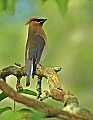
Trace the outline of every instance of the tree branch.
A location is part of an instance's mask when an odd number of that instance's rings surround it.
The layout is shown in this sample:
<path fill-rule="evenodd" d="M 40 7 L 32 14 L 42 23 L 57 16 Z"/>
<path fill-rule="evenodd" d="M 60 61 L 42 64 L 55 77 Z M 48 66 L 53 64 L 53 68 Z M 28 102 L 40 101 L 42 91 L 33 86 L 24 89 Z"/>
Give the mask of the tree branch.
<path fill-rule="evenodd" d="M 56 67 L 52 68 L 46 67 L 46 68 L 40 65 L 37 69 L 36 74 L 39 77 L 45 77 L 48 81 L 50 92 L 46 91 L 45 90 L 46 96 L 43 98 L 40 99 L 43 100 L 46 98 L 51 97 L 54 99 L 64 103 L 65 107 L 64 106 L 63 110 L 56 108 L 53 107 L 45 104 L 36 100 L 31 99 L 24 96 L 15 91 L 4 82 L 7 76 L 11 75 L 11 74 L 15 76 L 20 80 L 23 77 L 21 76 L 26 76 L 26 72 L 25 67 L 20 64 L 15 64 L 20 67 L 12 66 L 10 66 L 5 68 L 0 71 L 0 78 L 3 78 L 1 79 L 0 80 L 0 89 L 6 93 L 9 97 L 18 102 L 21 103 L 25 104 L 27 106 L 31 107 L 35 109 L 44 111 L 45 115 L 48 116 L 56 117 L 60 118 L 64 120 L 64 117 L 67 120 L 92 120 L 93 118 L 93 114 L 91 114 L 89 110 L 79 108 L 78 101 L 76 97 L 74 95 L 69 92 L 65 92 L 61 87 L 60 81 L 57 75 L 57 71 L 58 73 L 61 69 L 61 67 Z M 19 80 L 18 82 L 18 86 L 20 84 Z"/>
<path fill-rule="evenodd" d="M 62 115 L 70 117 L 70 114 L 63 111 L 61 109 L 55 108 L 51 106 L 45 104 L 36 100 L 34 100 L 30 98 L 26 97 L 21 94 L 20 94 L 12 89 L 12 88 L 7 85 L 9 84 L 7 84 L 2 80 L 4 79 L 0 79 L 0 89 L 5 92 L 8 96 L 17 102 L 25 104 L 26 106 L 34 108 L 36 110 L 41 110 L 45 112 L 46 114 L 46 116 L 51 116 L 56 117 L 60 114 L 64 114 Z"/>

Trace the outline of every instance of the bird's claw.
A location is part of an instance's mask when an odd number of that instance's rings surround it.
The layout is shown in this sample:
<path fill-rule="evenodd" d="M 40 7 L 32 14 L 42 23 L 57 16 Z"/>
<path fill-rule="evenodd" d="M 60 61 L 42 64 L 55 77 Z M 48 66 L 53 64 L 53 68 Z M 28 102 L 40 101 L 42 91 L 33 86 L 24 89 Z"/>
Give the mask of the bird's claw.
<path fill-rule="evenodd" d="M 39 99 L 41 94 L 42 94 L 41 89 L 41 87 L 37 87 L 37 91 L 38 91 L 37 95 L 37 99 Z"/>
<path fill-rule="evenodd" d="M 23 90 L 23 87 L 19 84 L 17 84 L 16 87 L 17 91 L 19 92 Z"/>
<path fill-rule="evenodd" d="M 42 93 L 43 92 L 39 92 L 37 95 L 37 99 L 42 98 L 40 96 Z"/>
<path fill-rule="evenodd" d="M 50 93 L 46 90 L 42 92 L 46 93 L 45 94 L 45 96 L 41 98 L 40 97 L 40 101 L 42 101 L 48 98 L 49 96 L 50 98 Z"/>

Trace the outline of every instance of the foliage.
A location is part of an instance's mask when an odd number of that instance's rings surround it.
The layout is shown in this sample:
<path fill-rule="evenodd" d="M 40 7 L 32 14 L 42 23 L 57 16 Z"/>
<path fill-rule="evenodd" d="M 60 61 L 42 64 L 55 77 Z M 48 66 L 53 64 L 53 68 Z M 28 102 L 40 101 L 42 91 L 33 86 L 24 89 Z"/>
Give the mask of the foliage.
<path fill-rule="evenodd" d="M 21 91 L 19 92 L 22 93 L 35 96 L 37 95 L 37 93 L 31 90 L 25 89 L 24 89 Z"/>
<path fill-rule="evenodd" d="M 22 117 L 22 116 L 18 111 L 14 111 L 12 110 L 8 112 L 6 117 L 5 115 L 3 119 L 2 117 L 2 120 L 7 120 L 11 119 L 12 120 L 16 120 Z M 3 112 L 3 114 L 4 114 L 4 113 Z"/>
<path fill-rule="evenodd" d="M 45 28 L 47 33 L 49 44 L 48 54 L 46 59 L 45 62 L 46 65 L 62 65 L 63 67 L 63 74 L 59 76 L 62 77 L 62 81 L 64 78 L 65 84 L 63 81 L 63 85 L 64 83 L 66 89 L 72 89 L 79 97 L 81 103 L 85 108 L 85 104 L 87 103 L 87 107 L 89 107 L 93 110 L 93 106 L 91 106 L 93 97 L 91 97 L 91 94 L 93 90 L 92 83 L 91 85 L 93 78 L 92 74 L 93 68 L 93 37 L 92 33 L 93 29 L 93 12 L 92 14 L 93 8 L 93 0 L 50 0 L 38 0 L 38 1 L 42 1 L 43 6 L 44 4 L 43 11 L 41 7 L 41 6 L 37 1 L 33 0 L 31 5 L 30 3 L 29 5 L 29 1 L 21 0 L 0 0 L 0 16 L 1 14 L 0 23 L 0 28 L 1 26 L 0 33 L 0 57 L 0 64 L 1 66 L 5 66 L 8 64 L 13 63 L 18 60 L 19 61 L 23 62 L 23 56 L 25 47 L 25 43 L 27 31 L 25 26 L 24 25 L 25 22 L 29 17 L 34 16 L 43 16 L 48 18 L 49 20 L 46 25 Z M 5 118 L 8 120 L 10 116 L 14 117 L 14 115 L 21 118 L 25 112 L 29 113 L 30 110 L 25 108 L 18 110 L 15 115 L 14 110 L 11 110 L 11 107 L 6 107 L 0 108 L 0 112 L 8 115 L 8 118 Z M 36 96 L 36 93 L 34 91 L 25 89 L 21 92 L 24 94 L 27 94 L 32 96 Z M 0 104 L 3 104 L 4 99 L 8 96 L 1 92 L 0 97 L 0 101 L 2 101 Z M 42 118 L 42 113 L 40 116 L 38 112 L 34 113 L 34 115 L 32 111 L 33 116 L 32 114 L 33 119 L 36 119 L 39 115 L 39 118 L 41 115 Z M 50 100 L 50 103 L 56 106 L 56 103 L 58 107 L 59 103 L 51 102 Z M 89 97 L 91 101 L 85 100 L 86 95 L 88 99 Z M 34 87 L 35 81 L 33 80 L 32 90 Z M 44 86 L 47 90 L 47 86 L 45 82 L 44 81 Z M 14 81 L 11 81 L 12 84 L 14 84 Z M 22 81 L 23 85 L 24 85 L 24 80 Z M 63 15 L 65 15 L 64 19 L 63 20 Z M 9 115 L 5 112 L 8 111 Z M 27 8 L 25 6 L 28 4 Z M 39 12 L 40 9 L 40 14 Z"/>
<path fill-rule="evenodd" d="M 16 111 L 12 110 L 12 109 L 11 107 L 7 107 L 3 108 L 0 108 L 0 116 L 3 112 L 4 115 L 6 111 L 8 111 L 10 112 L 7 113 L 7 116 L 4 117 L 4 120 L 9 120 L 11 117 L 11 120 L 17 119 L 24 120 L 22 119 L 27 120 L 38 120 L 36 119 L 41 120 L 43 116 L 43 113 L 39 111 L 33 111 L 27 108 L 23 108 Z M 8 110 L 10 110 L 12 111 L 10 111 Z"/>
<path fill-rule="evenodd" d="M 31 90 L 25 89 L 24 89 L 21 91 L 19 92 L 22 93 L 35 96 L 37 95 L 37 93 Z M 3 91 L 0 95 L 0 101 L 1 101 L 8 97 Z"/>
<path fill-rule="evenodd" d="M 33 120 L 42 120 L 43 116 L 43 113 L 39 111 L 35 111 L 31 118 Z"/>
<path fill-rule="evenodd" d="M 57 3 L 60 10 L 63 14 L 65 14 L 68 8 L 68 6 L 69 0 L 56 0 Z"/>
<path fill-rule="evenodd" d="M 0 7 L 0 14 L 2 15 L 6 13 L 8 13 L 14 15 L 16 6 L 16 4 L 18 0 L 1 0 Z M 69 0 L 53 0 L 56 1 L 57 4 L 60 11 L 64 14 L 66 13 L 68 6 L 68 4 Z M 43 3 L 44 1 L 44 3 L 48 1 L 49 0 L 42 0 Z"/>
<path fill-rule="evenodd" d="M 5 108 L 0 108 L 0 114 L 1 114 L 6 111 L 8 110 L 12 110 L 12 108 L 10 107 L 3 107 Z"/>
<path fill-rule="evenodd" d="M 12 15 L 15 13 L 15 9 L 17 0 L 1 0 L 0 3 L 0 14 L 2 15 L 6 13 L 8 13 Z"/>
<path fill-rule="evenodd" d="M 7 111 L 11 110 L 11 111 L 7 113 L 7 116 L 4 117 L 4 120 L 9 120 L 11 117 L 11 120 L 18 119 L 22 120 L 20 119 L 24 120 L 22 119 L 28 120 L 32 119 L 35 120 L 36 119 L 37 120 L 38 117 L 38 120 L 42 120 L 40 119 L 44 116 L 43 115 L 41 112 L 37 111 L 32 111 L 32 110 L 27 108 L 23 108 L 16 111 L 11 109 L 13 108 L 9 107 L 3 107 L 5 108 L 0 108 L 0 116 L 3 112 L 3 114 L 6 114 L 6 110 Z M 31 116 L 31 114 L 32 114 L 32 115 Z"/>
<path fill-rule="evenodd" d="M 28 113 L 30 113 L 30 116 L 32 112 L 33 113 L 33 118 L 35 118 L 35 116 L 34 115 L 38 115 L 39 112 L 36 112 L 36 114 L 34 113 L 33 112 L 32 110 L 25 108 L 20 109 L 16 111 L 13 111 L 11 107 L 3 107 L 5 108 L 0 108 L 0 114 L 1 114 L 9 110 L 10 110 L 12 111 L 8 113 L 6 118 L 4 119 L 7 120 L 10 118 L 11 115 L 11 120 L 19 118 L 22 119 L 20 118 L 28 120 L 31 119 L 31 116 L 29 118 Z M 33 90 L 24 89 L 21 91 L 19 92 L 22 93 L 35 96 L 37 95 L 36 92 L 32 91 Z M 2 101 L 7 97 L 8 97 L 3 91 L 0 95 L 0 101 Z M 40 119 L 41 115 L 41 113 L 39 116 Z M 26 117 L 28 116 L 28 118 Z M 26 115 L 27 113 L 27 116 Z M 36 117 L 37 119 L 37 116 Z"/>
<path fill-rule="evenodd" d="M 63 16 L 65 14 L 68 8 L 68 4 L 70 0 L 54 0 L 54 3 L 55 1 L 57 5 L 59 10 L 62 14 Z M 43 3 L 48 2 L 48 0 L 42 0 Z"/>
<path fill-rule="evenodd" d="M 3 91 L 0 95 L 0 103 L 3 99 L 7 98 L 7 96 Z"/>

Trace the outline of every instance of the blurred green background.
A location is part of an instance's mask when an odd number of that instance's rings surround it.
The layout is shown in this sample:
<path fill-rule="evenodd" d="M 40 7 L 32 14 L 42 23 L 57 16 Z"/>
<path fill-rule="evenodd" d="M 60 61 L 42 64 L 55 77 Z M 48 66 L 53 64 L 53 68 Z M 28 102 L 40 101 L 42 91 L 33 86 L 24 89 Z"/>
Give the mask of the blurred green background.
<path fill-rule="evenodd" d="M 93 0 L 1 0 L 0 3 L 0 58 L 0 69 L 10 65 L 14 65 L 15 62 L 18 62 L 24 64 L 24 60 L 25 46 L 27 38 L 28 26 L 25 26 L 26 21 L 30 18 L 33 17 L 46 18 L 48 19 L 46 23 L 45 23 L 43 27 L 46 33 L 48 40 L 48 49 L 47 54 L 45 59 L 41 64 L 49 67 L 60 66 L 63 68 L 61 72 L 59 73 L 58 73 L 60 81 L 62 82 L 62 88 L 73 93 L 75 95 L 76 95 L 79 101 L 80 107 L 83 107 L 93 111 L 93 56 Z M 63 107 L 61 103 L 53 100 L 51 98 L 47 100 L 45 100 L 45 103 L 51 104 L 58 107 Z M 8 76 L 10 77 L 7 77 L 7 81 L 14 89 L 16 82 L 16 78 L 12 76 Z M 13 106 L 13 101 L 8 98 L 3 101 L 0 104 L 3 107 L 7 105 Z M 48 87 L 46 79 L 44 79 L 42 84 L 43 90 L 49 89 L 48 88 Z M 31 86 L 32 90 L 36 90 L 36 79 L 31 81 L 32 85 Z M 1 2 L 3 1 L 14 1 L 10 4 L 8 4 L 8 8 L 7 9 L 7 4 L 2 6 Z M 25 86 L 25 78 L 23 78 L 21 82 L 23 86 L 24 88 Z M 24 105 L 18 104 L 19 107 L 22 107 Z M 62 1 L 65 1 L 65 4 L 62 3 Z"/>

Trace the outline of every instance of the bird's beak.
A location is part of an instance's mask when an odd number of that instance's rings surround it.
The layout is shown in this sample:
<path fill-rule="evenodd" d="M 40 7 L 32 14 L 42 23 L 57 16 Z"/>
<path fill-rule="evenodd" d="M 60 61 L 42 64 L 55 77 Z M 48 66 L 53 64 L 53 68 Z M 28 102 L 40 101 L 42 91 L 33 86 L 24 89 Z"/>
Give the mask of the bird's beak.
<path fill-rule="evenodd" d="M 41 25 L 42 27 L 43 23 L 48 19 L 40 19 L 40 22 L 39 22 Z"/>
<path fill-rule="evenodd" d="M 43 23 L 48 19 L 42 19 L 41 23 L 42 21 Z"/>

